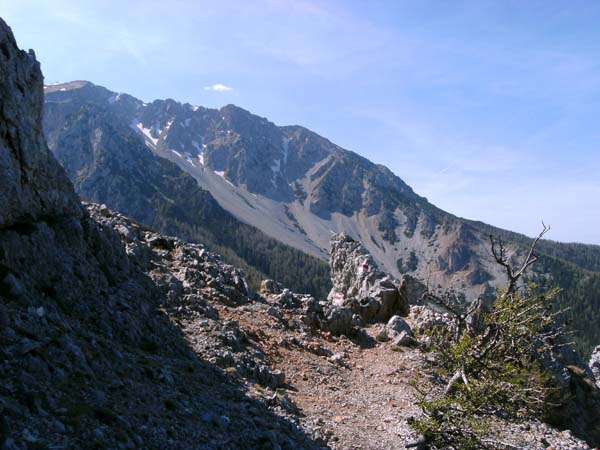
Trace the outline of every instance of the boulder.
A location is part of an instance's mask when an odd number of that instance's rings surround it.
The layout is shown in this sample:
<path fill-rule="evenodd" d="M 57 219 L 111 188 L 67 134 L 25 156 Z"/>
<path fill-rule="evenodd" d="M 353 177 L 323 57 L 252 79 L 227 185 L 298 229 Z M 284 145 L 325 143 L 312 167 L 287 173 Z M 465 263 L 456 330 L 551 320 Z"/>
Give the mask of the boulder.
<path fill-rule="evenodd" d="M 281 286 L 282 285 L 272 280 L 269 279 L 261 281 L 261 285 L 260 292 L 269 303 L 284 309 L 304 309 L 308 313 L 319 313 L 319 306 L 314 297 L 308 294 L 299 294 Z"/>
<path fill-rule="evenodd" d="M 288 309 L 294 309 L 300 307 L 302 304 L 302 296 L 296 294 L 289 290 L 290 289 L 285 288 L 280 294 L 274 296 L 274 300 L 281 308 Z"/>
<path fill-rule="evenodd" d="M 410 334 L 406 331 L 401 331 L 392 341 L 394 345 L 401 346 L 407 346 L 411 344 L 415 341 L 412 335 L 413 334 Z"/>
<path fill-rule="evenodd" d="M 386 329 L 389 335 L 394 336 L 401 335 L 399 334 L 404 333 L 412 337 L 413 333 L 410 327 L 406 321 L 399 316 L 396 315 L 391 317 L 386 326 Z"/>
<path fill-rule="evenodd" d="M 272 389 L 276 389 L 284 385 L 285 381 L 285 375 L 282 371 L 270 369 L 268 366 L 260 364 L 255 367 L 253 375 L 261 385 Z"/>
<path fill-rule="evenodd" d="M 353 313 L 351 309 L 343 306 L 332 306 L 325 313 L 326 327 L 333 335 L 350 335 L 354 333 L 353 320 Z"/>
<path fill-rule="evenodd" d="M 280 294 L 282 291 L 282 286 L 278 283 L 275 281 L 271 279 L 266 279 L 261 281 L 260 292 L 261 294 L 266 295 L 271 295 Z"/>

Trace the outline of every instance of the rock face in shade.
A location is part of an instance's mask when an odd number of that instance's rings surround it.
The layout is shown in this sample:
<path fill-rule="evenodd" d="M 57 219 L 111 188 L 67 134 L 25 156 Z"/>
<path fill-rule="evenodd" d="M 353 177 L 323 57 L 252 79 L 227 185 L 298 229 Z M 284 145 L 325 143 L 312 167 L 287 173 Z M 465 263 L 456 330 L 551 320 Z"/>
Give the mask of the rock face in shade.
<path fill-rule="evenodd" d="M 43 216 L 82 216 L 82 210 L 72 187 L 63 170 L 48 150 L 44 137 L 42 125 L 42 107 L 44 100 L 43 79 L 33 51 L 28 53 L 17 48 L 11 30 L 2 22 L 0 28 L 0 171 L 1 175 L 0 180 L 0 228 L 5 228 L 20 223 L 35 221 Z"/>

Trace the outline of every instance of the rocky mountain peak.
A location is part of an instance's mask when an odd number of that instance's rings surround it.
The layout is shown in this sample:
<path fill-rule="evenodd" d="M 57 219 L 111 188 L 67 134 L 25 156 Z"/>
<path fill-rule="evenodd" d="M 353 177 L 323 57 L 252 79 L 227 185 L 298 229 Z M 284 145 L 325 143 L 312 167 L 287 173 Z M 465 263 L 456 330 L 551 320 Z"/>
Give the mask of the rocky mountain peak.
<path fill-rule="evenodd" d="M 407 273 L 439 289 L 458 288 L 467 301 L 491 293 L 505 281 L 505 275 L 494 262 L 489 250 L 489 235 L 494 234 L 513 244 L 515 256 L 525 251 L 530 241 L 527 237 L 454 216 L 437 208 L 412 190 L 404 181 L 389 170 L 337 145 L 325 138 L 301 126 L 278 126 L 233 104 L 217 109 L 192 106 L 169 100 L 157 100 L 148 104 L 127 95 L 108 91 L 94 96 L 92 87 L 46 92 L 45 128 L 50 147 L 63 164 L 82 195 L 118 209 L 127 202 L 113 201 L 123 196 L 129 175 L 143 179 L 143 164 L 120 164 L 114 161 L 130 149 L 135 159 L 141 144 L 156 157 L 174 163 L 214 197 L 220 206 L 237 219 L 259 229 L 272 238 L 326 262 L 329 255 L 331 233 L 345 232 L 362 243 L 382 269 L 399 279 Z M 576 307 L 569 314 L 578 329 L 585 329 L 586 353 L 600 339 L 594 317 L 585 311 L 598 302 L 598 290 L 587 287 L 600 281 L 600 247 L 545 242 L 540 242 L 541 259 L 532 278 L 549 285 L 560 283 L 578 288 L 560 293 L 560 303 Z M 82 109 L 93 110 L 98 118 L 93 125 L 105 129 L 106 145 L 103 154 L 113 153 L 114 158 L 98 159 L 81 171 L 81 149 L 89 144 L 73 142 L 78 135 L 94 142 L 94 133 L 80 121 L 73 120 Z M 156 170 L 153 174 L 163 181 L 171 177 Z M 146 186 L 137 193 L 154 193 L 154 188 Z M 162 199 L 174 197 L 160 189 Z M 184 198 L 188 193 L 180 191 L 175 197 Z M 572 263 L 578 266 L 574 272 L 568 265 Z M 182 214 L 178 212 L 176 220 L 181 222 Z M 187 228 L 197 223 L 183 223 Z"/>
<path fill-rule="evenodd" d="M 66 82 L 62 83 L 62 82 L 50 84 L 44 86 L 44 93 L 63 92 L 80 89 L 89 88 L 98 88 L 102 89 L 102 87 L 94 85 L 94 84 L 88 81 L 82 80 L 76 80 L 74 81 Z"/>
<path fill-rule="evenodd" d="M 55 102 L 70 103 L 75 95 L 82 104 L 113 104 L 120 95 L 115 93 L 102 86 L 96 85 L 88 81 L 80 80 L 68 82 L 44 85 L 44 96 L 52 95 Z"/>

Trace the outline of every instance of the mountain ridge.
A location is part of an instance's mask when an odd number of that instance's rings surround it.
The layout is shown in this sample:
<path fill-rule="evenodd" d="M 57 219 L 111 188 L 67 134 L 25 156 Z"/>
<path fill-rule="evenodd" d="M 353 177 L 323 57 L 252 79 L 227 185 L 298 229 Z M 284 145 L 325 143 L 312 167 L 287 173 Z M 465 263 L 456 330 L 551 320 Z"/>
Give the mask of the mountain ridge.
<path fill-rule="evenodd" d="M 179 235 L 195 241 L 205 243 L 213 250 L 225 255 L 228 261 L 245 269 L 256 290 L 263 278 L 272 277 L 298 290 L 323 295 L 328 291 L 328 270 L 327 265 L 275 241 L 248 225 L 241 223 L 220 207 L 208 192 L 199 187 L 192 177 L 177 168 L 175 164 L 153 155 L 144 143 L 139 141 L 127 125 L 106 115 L 102 109 L 93 105 L 87 105 L 60 118 L 62 122 L 57 132 L 48 135 L 49 142 L 55 137 L 62 143 L 54 152 L 56 157 L 61 160 L 77 190 L 85 198 L 109 205 L 130 215 L 145 224 L 166 233 Z M 286 271 L 282 260 L 298 261 L 298 273 Z"/>
<path fill-rule="evenodd" d="M 366 157 L 356 152 L 346 149 L 335 144 L 329 139 L 300 124 L 276 125 L 264 116 L 258 115 L 252 112 L 248 109 L 233 103 L 228 103 L 220 107 L 209 108 L 194 106 L 187 102 L 174 99 L 170 97 L 161 100 L 157 99 L 150 102 L 144 102 L 129 94 L 109 90 L 105 87 L 86 80 L 73 80 L 75 81 L 53 83 L 44 87 L 46 94 L 54 92 L 64 87 L 66 91 L 79 89 L 83 87 L 90 87 L 99 88 L 105 90 L 112 95 L 131 97 L 147 105 L 159 101 L 174 103 L 193 108 L 202 108 L 215 111 L 232 110 L 237 110 L 244 113 L 269 122 L 281 129 L 300 129 L 317 137 L 326 141 L 331 145 L 351 153 L 380 168 L 390 171 L 394 176 L 398 177 L 385 164 L 373 162 Z M 492 227 L 497 230 L 508 231 L 525 239 L 533 239 L 534 236 L 529 236 L 522 232 L 507 230 L 495 225 L 488 224 L 480 220 L 454 214 L 448 211 L 440 209 L 431 203 L 428 198 L 419 196 L 424 200 L 431 205 L 439 209 L 445 214 L 450 215 L 456 218 L 473 224 L 477 226 L 483 225 L 488 227 Z M 553 243 L 562 245 L 585 246 L 595 247 L 600 253 L 600 244 L 582 242 L 578 241 L 560 241 L 545 237 L 544 241 L 549 241 Z"/>
<path fill-rule="evenodd" d="M 92 104 L 99 108 L 107 121 L 115 120 L 128 129 L 128 138 L 143 144 L 156 156 L 170 161 L 193 177 L 200 186 L 211 194 L 224 209 L 241 221 L 261 230 L 270 237 L 323 260 L 327 259 L 330 233 L 345 231 L 364 244 L 383 269 L 398 277 L 407 272 L 422 279 L 432 288 L 461 290 L 467 299 L 489 294 L 504 282 L 505 276 L 493 259 L 489 249 L 489 234 L 494 234 L 512 243 L 515 258 L 529 246 L 531 238 L 445 212 L 414 192 L 403 180 L 384 166 L 343 148 L 301 126 L 277 126 L 268 120 L 235 105 L 212 109 L 168 99 L 145 103 L 127 94 L 119 94 L 94 84 L 78 83 L 46 87 L 46 111 L 44 124 L 50 147 L 64 166 L 73 164 L 63 157 L 56 138 L 63 128 L 67 117 L 86 105 Z M 545 266 L 570 273 L 569 285 L 596 283 L 600 266 L 600 246 L 543 242 Z M 586 317 L 572 313 L 580 328 L 595 336 L 586 345 L 591 347 L 600 335 L 591 330 L 598 312 Z M 558 275 L 541 272 L 532 278 L 539 282 L 549 283 Z M 577 304 L 594 305 L 600 301 L 593 293 L 591 299 L 570 299 Z M 68 151 L 75 154 L 78 150 L 71 146 Z M 573 270 L 564 265 L 574 264 Z"/>
<path fill-rule="evenodd" d="M 114 92 L 88 81 L 78 80 L 72 82 L 58 83 L 44 87 L 46 95 L 59 91 L 72 91 L 87 87 L 104 91 L 107 97 L 123 96 L 144 105 L 151 105 L 155 103 L 165 102 L 170 105 L 176 105 L 196 111 L 200 109 L 217 113 L 227 112 L 228 117 L 238 112 L 286 131 L 305 133 L 324 141 L 335 149 L 341 151 L 377 168 L 387 172 L 389 176 L 395 177 L 407 188 L 409 192 L 415 195 L 421 205 L 425 205 L 445 215 L 472 225 L 476 227 L 487 227 L 499 232 L 508 232 L 519 240 L 532 238 L 522 233 L 502 229 L 496 226 L 487 224 L 481 221 L 458 216 L 443 210 L 430 203 L 427 198 L 419 196 L 395 174 L 382 164 L 373 163 L 364 156 L 342 148 L 333 143 L 328 139 L 323 137 L 301 125 L 289 125 L 277 126 L 263 117 L 255 115 L 246 109 L 231 103 L 215 109 L 193 106 L 188 103 L 182 103 L 170 98 L 163 100 L 155 100 L 149 103 L 145 103 L 127 94 Z M 600 245 L 575 242 L 565 242 L 549 240 L 544 241 L 565 247 L 574 246 L 583 246 L 594 249 L 600 254 Z M 595 264 L 590 267 L 583 267 L 595 271 L 600 268 L 600 264 Z"/>

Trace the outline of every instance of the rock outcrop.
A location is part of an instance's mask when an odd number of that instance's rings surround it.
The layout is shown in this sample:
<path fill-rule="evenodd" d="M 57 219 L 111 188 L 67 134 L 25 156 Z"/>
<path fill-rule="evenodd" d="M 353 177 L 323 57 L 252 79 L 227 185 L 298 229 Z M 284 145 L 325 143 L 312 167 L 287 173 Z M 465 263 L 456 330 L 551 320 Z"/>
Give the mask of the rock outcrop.
<path fill-rule="evenodd" d="M 596 384 L 600 390 L 600 346 L 596 346 L 593 351 L 590 358 L 589 363 L 589 367 L 595 379 Z"/>
<path fill-rule="evenodd" d="M 362 245 L 345 234 L 333 235 L 331 242 L 331 251 L 330 264 L 333 287 L 327 299 L 330 303 L 327 320 L 334 326 L 336 332 L 340 332 L 344 327 L 351 326 L 353 313 L 365 322 L 384 321 L 397 314 L 406 316 L 409 311 L 408 299 L 402 293 L 402 287 L 401 283 L 379 269 L 373 258 Z"/>
<path fill-rule="evenodd" d="M 330 264 L 333 287 L 328 296 L 327 301 L 320 301 L 309 295 L 296 294 L 270 279 L 261 282 L 261 292 L 271 304 L 275 304 L 280 308 L 302 310 L 305 324 L 330 332 L 334 335 L 343 335 L 350 336 L 356 334 L 357 328 L 375 322 L 385 322 L 395 317 L 394 323 L 398 324 L 401 319 L 400 315 L 406 316 L 409 312 L 408 295 L 422 295 L 422 285 L 412 277 L 407 277 L 406 285 L 401 283 L 379 269 L 371 256 L 360 244 L 344 234 L 332 236 Z"/>
<path fill-rule="evenodd" d="M 72 187 L 62 169 L 52 156 L 46 145 L 42 126 L 43 80 L 39 65 L 32 50 L 28 53 L 18 49 L 11 31 L 4 23 L 0 22 L 0 174 L 0 204 L 2 208 L 0 212 L 0 230 L 36 221 L 42 217 L 82 216 L 82 210 Z"/>

